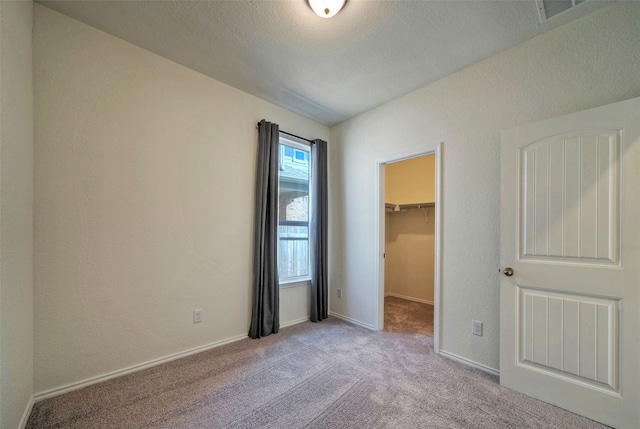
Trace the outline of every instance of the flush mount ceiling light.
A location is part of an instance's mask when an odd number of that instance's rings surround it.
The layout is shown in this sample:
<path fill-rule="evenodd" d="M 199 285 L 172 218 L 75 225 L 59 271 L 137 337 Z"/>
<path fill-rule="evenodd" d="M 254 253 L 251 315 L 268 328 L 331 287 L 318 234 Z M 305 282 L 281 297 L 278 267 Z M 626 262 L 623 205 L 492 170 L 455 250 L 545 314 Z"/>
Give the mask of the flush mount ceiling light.
<path fill-rule="evenodd" d="M 312 10 L 319 16 L 323 18 L 329 18 L 335 16 L 343 7 L 347 0 L 308 0 L 308 3 Z"/>

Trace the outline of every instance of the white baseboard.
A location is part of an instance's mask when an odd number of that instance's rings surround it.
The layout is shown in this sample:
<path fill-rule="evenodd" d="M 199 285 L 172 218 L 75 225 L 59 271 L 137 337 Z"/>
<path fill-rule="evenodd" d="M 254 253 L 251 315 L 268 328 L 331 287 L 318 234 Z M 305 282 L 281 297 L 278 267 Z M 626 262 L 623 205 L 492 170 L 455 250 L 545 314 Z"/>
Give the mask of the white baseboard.
<path fill-rule="evenodd" d="M 440 349 L 440 354 L 446 357 L 461 363 L 465 364 L 481 370 L 488 373 L 500 377 L 500 371 L 496 369 L 487 366 L 462 357 L 448 352 Z"/>
<path fill-rule="evenodd" d="M 311 319 L 308 317 L 303 317 L 305 318 L 301 318 L 294 320 L 281 324 L 280 323 L 280 328 L 284 328 L 302 323 L 309 321 Z"/>
<path fill-rule="evenodd" d="M 98 376 L 89 378 L 81 381 L 45 391 L 34 395 L 34 402 L 53 397 L 111 379 L 142 370 L 185 357 L 215 348 L 244 339 L 249 338 L 247 334 L 240 335 L 201 346 L 156 359 Z"/>
<path fill-rule="evenodd" d="M 23 429 L 25 428 L 33 407 L 35 401 L 33 396 L 32 396 L 26 409 L 25 410 L 18 426 L 19 429 Z"/>
<path fill-rule="evenodd" d="M 362 327 L 371 330 L 376 331 L 377 329 L 372 325 L 367 324 L 359 321 L 337 313 L 329 311 L 328 314 L 334 317 Z"/>
<path fill-rule="evenodd" d="M 233 337 L 184 351 L 119 370 L 60 387 L 36 394 L 33 398 L 32 403 L 79 389 L 114 378 L 145 369 L 165 363 L 218 347 L 247 338 L 249 336 L 245 334 Z M 310 319 L 306 317 L 287 322 L 280 325 L 283 328 L 306 322 Z"/>
<path fill-rule="evenodd" d="M 427 300 L 418 298 L 411 297 L 399 294 L 393 293 L 387 293 L 384 295 L 385 297 L 389 296 L 407 300 L 432 305 L 434 305 L 434 302 L 432 301 Z"/>

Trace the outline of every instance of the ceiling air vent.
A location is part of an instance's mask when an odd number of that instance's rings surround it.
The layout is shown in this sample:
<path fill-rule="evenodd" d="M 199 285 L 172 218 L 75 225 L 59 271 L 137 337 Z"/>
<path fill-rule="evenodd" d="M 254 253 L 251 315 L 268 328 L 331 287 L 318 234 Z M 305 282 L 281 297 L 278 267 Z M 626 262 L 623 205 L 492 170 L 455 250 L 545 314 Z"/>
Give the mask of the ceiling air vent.
<path fill-rule="evenodd" d="M 535 0 L 538 7 L 538 10 L 541 23 L 543 23 L 547 20 L 588 0 Z"/>

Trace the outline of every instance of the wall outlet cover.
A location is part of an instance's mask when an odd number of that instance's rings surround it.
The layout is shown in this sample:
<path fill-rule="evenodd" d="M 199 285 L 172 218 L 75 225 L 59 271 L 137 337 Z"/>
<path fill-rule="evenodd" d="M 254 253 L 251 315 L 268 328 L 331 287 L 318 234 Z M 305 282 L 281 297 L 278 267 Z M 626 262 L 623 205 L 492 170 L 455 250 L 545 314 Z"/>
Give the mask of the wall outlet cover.
<path fill-rule="evenodd" d="M 472 321 L 472 333 L 473 335 L 482 336 L 483 334 L 483 324 L 481 321 L 473 320 Z"/>

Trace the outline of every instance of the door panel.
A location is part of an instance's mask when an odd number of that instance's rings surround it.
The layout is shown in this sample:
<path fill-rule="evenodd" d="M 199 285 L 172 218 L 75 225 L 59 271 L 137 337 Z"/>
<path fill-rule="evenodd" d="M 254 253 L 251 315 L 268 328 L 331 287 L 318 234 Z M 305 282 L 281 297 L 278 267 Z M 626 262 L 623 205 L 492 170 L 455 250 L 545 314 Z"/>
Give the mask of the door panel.
<path fill-rule="evenodd" d="M 522 185 L 520 204 L 521 216 L 520 231 L 521 241 L 520 258 L 593 263 L 617 264 L 617 249 L 619 245 L 618 221 L 620 210 L 619 188 L 620 130 L 606 132 L 594 131 L 552 137 L 528 145 L 520 150 L 519 180 Z"/>
<path fill-rule="evenodd" d="M 638 347 L 640 340 L 639 293 L 640 277 L 640 98 L 503 131 L 501 150 L 501 265 L 513 268 L 513 277 L 501 276 L 501 384 L 609 425 L 622 428 L 639 428 L 640 385 Z"/>
<path fill-rule="evenodd" d="M 618 314 L 619 300 L 558 293 L 534 289 L 518 288 L 519 296 L 518 306 L 520 315 L 518 319 L 519 351 L 518 361 L 522 365 L 548 372 L 549 376 L 563 375 L 611 392 L 618 393 L 618 368 L 619 356 L 617 344 L 619 319 Z"/>

